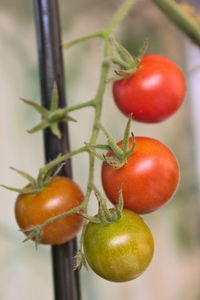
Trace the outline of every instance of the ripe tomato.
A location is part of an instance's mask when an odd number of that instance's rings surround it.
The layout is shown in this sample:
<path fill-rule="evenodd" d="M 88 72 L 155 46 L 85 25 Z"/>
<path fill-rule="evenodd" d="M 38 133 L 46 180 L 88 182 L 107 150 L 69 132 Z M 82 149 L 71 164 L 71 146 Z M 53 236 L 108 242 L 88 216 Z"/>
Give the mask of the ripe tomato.
<path fill-rule="evenodd" d="M 159 55 L 144 55 L 137 70 L 132 76 L 114 82 L 113 87 L 113 94 L 116 104 L 122 113 L 128 116 L 132 115 L 132 118 L 138 121 L 150 123 L 159 122 L 166 119 L 176 112 L 183 102 L 186 88 L 185 80 L 183 74 L 176 64 L 167 58 Z"/>
<path fill-rule="evenodd" d="M 25 229 L 44 223 L 48 219 L 71 209 L 81 204 L 84 197 L 82 192 L 76 183 L 68 178 L 58 176 L 53 179 L 49 185 L 43 188 L 43 190 L 36 194 L 20 194 L 17 198 L 15 206 L 15 215 L 18 224 L 21 229 Z M 42 230 L 40 243 L 47 244 L 62 244 L 72 239 L 78 232 L 82 224 L 82 217 L 77 214 L 73 214 L 61 218 L 48 225 Z"/>
<path fill-rule="evenodd" d="M 122 167 L 118 169 L 114 169 L 104 162 L 102 166 L 102 183 L 106 194 L 110 201 L 115 204 L 118 202 L 120 187 L 122 188 L 124 203 L 124 207 L 132 210 L 137 213 L 148 213 L 157 209 L 169 200 L 174 193 L 177 187 L 179 179 L 179 169 L 177 161 L 173 153 L 163 144 L 155 139 L 144 137 L 135 137 L 135 147 L 133 152 L 129 157 L 127 163 Z M 113 152 L 108 152 L 106 156 L 113 156 Z M 130 137 L 129 144 L 131 145 L 133 140 Z M 117 144 L 121 146 L 122 142 Z"/>
<path fill-rule="evenodd" d="M 153 256 L 154 246 L 153 238 L 150 230 L 141 217 L 129 210 L 123 209 L 122 216 L 119 220 L 108 224 L 102 223 L 88 223 L 85 231 L 83 244 L 84 246 L 84 252 L 88 263 L 95 273 L 107 280 L 118 282 L 128 281 L 136 278 L 147 268 Z"/>

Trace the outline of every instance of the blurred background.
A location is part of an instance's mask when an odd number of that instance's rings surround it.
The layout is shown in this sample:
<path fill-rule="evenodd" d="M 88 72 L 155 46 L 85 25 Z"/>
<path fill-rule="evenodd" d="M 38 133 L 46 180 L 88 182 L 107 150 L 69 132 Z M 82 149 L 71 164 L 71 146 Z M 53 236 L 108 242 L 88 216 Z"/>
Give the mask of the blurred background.
<path fill-rule="evenodd" d="M 148 0 L 140 0 L 122 23 L 115 36 L 132 54 L 136 54 L 145 38 L 149 39 L 148 53 L 155 53 L 167 56 L 173 60 L 184 70 L 188 84 L 186 101 L 178 113 L 165 122 L 152 125 L 133 122 L 132 129 L 135 135 L 143 135 L 156 138 L 167 144 L 175 153 L 180 165 L 181 177 L 179 188 L 173 200 L 158 211 L 143 217 L 153 232 L 155 243 L 155 253 L 152 263 L 143 275 L 137 279 L 128 283 L 117 284 L 106 281 L 97 276 L 90 270 L 81 270 L 81 281 L 83 300 L 100 300 L 104 299 L 117 300 L 200 300 L 199 280 L 200 276 L 200 217 L 200 207 L 198 183 L 200 178 L 200 123 L 199 119 L 200 69 L 200 51 Z M 21 188 L 27 183 L 8 167 L 13 166 L 35 175 L 44 162 L 42 133 L 30 135 L 25 132 L 39 122 L 40 116 L 20 101 L 20 96 L 40 103 L 40 98 L 37 51 L 32 1 L 18 0 L 0 0 L 0 156 L 0 183 Z M 23 234 L 18 231 L 14 216 L 14 205 L 17 194 L 0 188 L 0 300 L 40 300 L 44 299 L 53 300 L 51 257 L 49 247 L 41 245 L 37 252 L 32 242 L 22 244 Z M 84 43 L 64 52 L 68 105 L 86 101 L 93 98 L 97 88 L 102 51 L 102 42 L 96 39 Z M 68 1 L 60 0 L 61 19 L 64 42 L 98 30 L 107 24 L 122 1 L 118 0 L 80 0 Z M 121 139 L 126 119 L 116 108 L 112 99 L 111 85 L 107 85 L 103 115 L 103 123 L 117 140 Z M 70 123 L 71 149 L 79 148 L 89 137 L 93 116 L 92 109 L 88 108 L 70 114 L 77 119 L 78 123 Z M 85 190 L 87 177 L 88 161 L 84 155 L 79 155 L 73 161 L 73 172 L 75 181 Z M 101 189 L 100 174 L 100 163 L 97 163 L 95 183 Z M 95 212 L 95 203 L 91 208 L 91 213 Z M 101 136 L 99 141 L 103 142 L 105 137 Z"/>

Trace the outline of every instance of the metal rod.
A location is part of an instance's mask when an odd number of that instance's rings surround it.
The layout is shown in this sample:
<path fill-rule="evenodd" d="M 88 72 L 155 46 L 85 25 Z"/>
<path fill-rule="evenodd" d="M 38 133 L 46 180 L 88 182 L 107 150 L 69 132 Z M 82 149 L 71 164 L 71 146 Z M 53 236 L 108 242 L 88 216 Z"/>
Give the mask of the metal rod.
<path fill-rule="evenodd" d="M 61 34 L 59 18 L 59 13 L 57 0 L 33 0 L 34 4 L 35 21 L 38 49 L 40 75 L 41 95 L 42 104 L 45 108 L 49 108 L 50 106 L 52 91 L 54 82 L 57 84 L 59 97 L 59 107 L 66 107 L 65 89 L 62 52 L 61 43 Z M 52 246 L 52 258 L 53 270 L 54 288 L 55 300 L 81 300 L 79 278 L 78 271 L 73 271 L 73 258 L 76 252 L 76 240 L 75 239 L 65 244 L 56 246 Z M 57 139 L 48 128 L 44 132 L 44 145 L 46 162 L 48 162 L 55 158 L 60 153 L 65 153 L 69 151 L 69 144 L 68 129 L 66 123 L 62 123 L 60 126 L 62 133 L 62 139 Z M 71 164 L 69 160 L 63 168 L 60 175 L 71 177 L 72 174 Z"/>

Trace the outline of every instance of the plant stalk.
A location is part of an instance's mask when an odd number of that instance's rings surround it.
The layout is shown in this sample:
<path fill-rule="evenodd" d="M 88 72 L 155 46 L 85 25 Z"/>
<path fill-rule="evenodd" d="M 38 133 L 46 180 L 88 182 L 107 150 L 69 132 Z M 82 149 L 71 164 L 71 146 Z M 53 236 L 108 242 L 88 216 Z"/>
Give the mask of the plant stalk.
<path fill-rule="evenodd" d="M 181 30 L 192 40 L 195 44 L 200 45 L 200 25 L 196 22 L 194 18 L 193 18 L 187 13 L 173 0 L 151 0 L 152 2 L 156 4 L 163 13 Z"/>

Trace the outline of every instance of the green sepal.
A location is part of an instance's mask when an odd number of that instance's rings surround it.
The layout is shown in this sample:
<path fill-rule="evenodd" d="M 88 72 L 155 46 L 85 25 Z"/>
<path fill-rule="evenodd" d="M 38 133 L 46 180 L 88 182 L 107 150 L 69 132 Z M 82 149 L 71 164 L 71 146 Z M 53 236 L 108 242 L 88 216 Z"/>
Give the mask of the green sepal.
<path fill-rule="evenodd" d="M 44 129 L 48 127 L 49 127 L 49 123 L 44 119 L 45 120 L 42 120 L 39 124 L 28 130 L 26 131 L 31 134 Z"/>
<path fill-rule="evenodd" d="M 118 157 L 123 156 L 123 150 L 118 146 L 116 141 L 111 135 L 102 125 L 103 124 L 98 123 L 97 126 L 102 130 L 105 135 L 106 136 L 108 145 L 114 154 Z"/>
<path fill-rule="evenodd" d="M 109 223 L 113 221 L 112 215 L 110 211 L 107 207 L 107 203 L 106 200 L 99 191 L 93 183 L 91 186 L 91 187 L 93 190 L 98 201 L 98 206 L 99 206 L 97 218 L 100 220 L 100 223 Z"/>
<path fill-rule="evenodd" d="M 20 98 L 20 100 L 21 100 L 25 103 L 31 106 L 44 117 L 48 115 L 48 110 L 46 109 L 42 106 L 41 106 L 35 102 L 28 100 L 24 98 Z"/>
<path fill-rule="evenodd" d="M 77 213 L 92 223 L 100 223 L 100 219 L 98 217 L 94 217 L 87 214 L 81 211 Z"/>
<path fill-rule="evenodd" d="M 30 231 L 30 232 L 27 236 L 23 241 L 23 243 L 29 241 L 29 240 L 33 240 L 35 243 L 35 245 L 36 249 L 37 249 L 40 242 L 40 238 L 41 232 L 42 229 L 40 225 L 32 227 L 30 227 L 26 229 L 21 229 L 20 231 L 24 232 L 25 233 Z M 34 241 L 33 239 L 34 237 Z"/>
<path fill-rule="evenodd" d="M 16 172 L 23 177 L 29 181 L 32 185 L 34 188 L 36 185 L 36 181 L 34 177 L 33 177 L 29 174 L 23 171 L 13 167 L 10 167 L 10 169 Z"/>
<path fill-rule="evenodd" d="M 24 188 L 20 189 L 21 188 L 15 188 L 4 185 L 0 185 L 2 187 L 8 190 L 16 192 L 20 194 L 28 195 L 29 194 L 35 194 L 41 191 L 41 189 L 33 188 L 32 187 L 28 188 Z"/>
<path fill-rule="evenodd" d="M 11 169 L 15 171 L 29 181 L 30 185 L 30 187 L 26 187 L 21 189 L 19 188 L 10 187 L 5 185 L 0 185 L 4 188 L 8 189 L 8 190 L 16 192 L 20 194 L 34 194 L 38 193 L 46 186 L 51 182 L 54 177 L 56 177 L 65 163 L 61 160 L 62 156 L 60 153 L 56 158 L 43 167 L 39 169 L 38 175 L 36 179 L 32 177 L 32 176 L 25 172 L 12 167 Z"/>
<path fill-rule="evenodd" d="M 123 140 L 123 143 L 122 150 L 125 151 L 127 150 L 129 142 L 129 137 L 131 126 L 131 118 L 129 118 L 125 128 Z"/>
<path fill-rule="evenodd" d="M 123 165 L 128 161 L 124 159 L 121 162 L 118 157 L 114 156 L 115 157 L 109 157 L 105 155 L 103 155 L 104 160 L 106 163 L 108 165 L 113 168 L 118 169 L 122 167 L 123 167 Z"/>
<path fill-rule="evenodd" d="M 49 123 L 51 124 L 49 125 L 52 133 L 59 139 L 61 139 L 62 135 L 60 130 L 58 126 L 58 123 L 54 122 L 53 123 Z"/>

